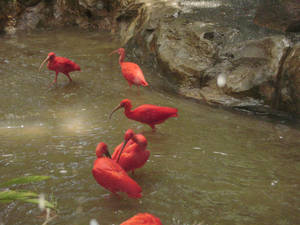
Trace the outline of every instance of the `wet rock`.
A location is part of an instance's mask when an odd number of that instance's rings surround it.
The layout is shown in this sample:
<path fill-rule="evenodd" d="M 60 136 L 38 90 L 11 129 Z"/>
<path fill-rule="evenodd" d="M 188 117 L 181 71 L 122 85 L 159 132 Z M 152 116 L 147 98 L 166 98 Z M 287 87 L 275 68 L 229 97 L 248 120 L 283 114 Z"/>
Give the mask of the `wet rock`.
<path fill-rule="evenodd" d="M 22 15 L 18 20 L 17 25 L 17 30 L 31 30 L 35 29 L 41 20 L 45 20 L 46 16 L 46 10 L 45 3 L 42 1 L 37 5 L 33 7 L 26 8 L 26 9 Z"/>
<path fill-rule="evenodd" d="M 215 57 L 217 50 L 214 42 L 207 39 L 205 35 L 213 32 L 213 26 L 210 24 L 199 22 L 184 24 L 181 23 L 175 20 L 162 23 L 159 26 L 156 39 L 157 53 L 158 61 L 170 72 L 175 75 L 180 85 L 189 86 L 198 82 L 200 86 L 203 72 L 214 65 L 215 61 Z"/>
<path fill-rule="evenodd" d="M 262 26 L 267 27 L 271 29 L 283 31 L 288 32 L 300 32 L 300 4 L 299 0 L 287 0 L 283 1 L 277 0 L 271 1 L 261 1 L 261 3 L 257 10 L 254 20 L 255 23 Z"/>
<path fill-rule="evenodd" d="M 251 91 L 247 93 L 254 97 L 264 97 L 264 100 L 271 102 L 273 93 L 269 93 L 275 90 L 266 84 L 276 83 L 278 76 L 278 72 L 280 64 L 280 61 L 285 52 L 290 45 L 289 41 L 283 36 L 273 36 L 258 40 L 253 40 L 239 43 L 234 46 L 226 46 L 220 53 L 220 58 L 225 59 L 222 63 L 207 71 L 206 75 L 210 76 L 222 74 L 226 77 L 226 83 L 224 89 L 227 94 L 237 94 L 241 93 L 243 96 L 246 91 Z"/>
<path fill-rule="evenodd" d="M 26 7 L 31 7 L 36 5 L 40 2 L 42 1 L 40 0 L 17 0 L 20 4 Z"/>
<path fill-rule="evenodd" d="M 104 15 L 102 14 L 107 11 L 105 10 L 104 6 L 104 2 L 101 0 L 79 0 L 79 5 L 83 7 L 86 11 L 87 16 L 90 17 L 98 18 Z"/>
<path fill-rule="evenodd" d="M 280 84 L 280 95 L 281 99 L 280 104 L 280 109 L 283 110 L 296 114 L 300 114 L 300 59 L 300 43 L 298 43 L 292 48 L 291 49 L 289 55 L 288 55 L 283 67 L 282 78 Z"/>

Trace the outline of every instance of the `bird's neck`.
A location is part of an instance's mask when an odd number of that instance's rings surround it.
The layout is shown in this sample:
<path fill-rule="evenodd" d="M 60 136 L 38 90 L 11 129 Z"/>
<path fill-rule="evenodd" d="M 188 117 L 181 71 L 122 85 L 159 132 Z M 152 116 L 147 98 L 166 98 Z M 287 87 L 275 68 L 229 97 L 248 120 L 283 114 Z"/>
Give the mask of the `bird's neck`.
<path fill-rule="evenodd" d="M 132 113 L 131 109 L 132 107 L 133 106 L 129 105 L 124 108 L 125 110 L 125 115 L 129 118 L 131 118 Z"/>
<path fill-rule="evenodd" d="M 123 63 L 124 62 L 125 54 L 122 54 L 121 52 L 119 59 L 119 64 Z"/>

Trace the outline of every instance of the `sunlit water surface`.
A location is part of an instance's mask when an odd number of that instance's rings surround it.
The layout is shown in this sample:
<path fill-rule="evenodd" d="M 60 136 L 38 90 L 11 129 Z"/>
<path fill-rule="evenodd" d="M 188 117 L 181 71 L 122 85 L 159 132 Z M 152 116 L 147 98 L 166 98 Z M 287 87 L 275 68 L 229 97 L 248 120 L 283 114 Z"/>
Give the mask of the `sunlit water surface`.
<path fill-rule="evenodd" d="M 0 138 L 0 154 L 1 182 L 23 175 L 50 175 L 51 179 L 38 184 L 26 185 L 14 188 L 30 190 L 40 193 L 45 193 L 47 199 L 51 195 L 57 200 L 59 212 L 57 217 L 50 224 L 64 225 L 69 224 L 87 225 L 92 219 L 96 219 L 100 225 L 117 224 L 139 212 L 149 212 L 161 218 L 163 224 L 189 224 L 230 225 L 235 224 L 244 225 L 263 224 L 294 225 L 300 223 L 300 133 L 298 128 L 289 126 L 283 121 L 269 121 L 205 106 L 172 94 L 170 84 L 148 64 L 140 65 L 150 86 L 139 90 L 135 87 L 129 88 L 120 71 L 117 55 L 107 56 L 110 52 L 121 46 L 109 34 L 73 31 L 49 31 L 46 32 L 0 39 Z M 124 132 L 129 128 L 145 135 L 148 140 L 148 148 L 151 152 L 150 159 L 144 167 L 136 171 L 133 177 L 143 189 L 143 196 L 140 200 L 130 199 L 125 195 L 118 197 L 109 195 L 108 191 L 98 185 L 93 178 L 91 171 L 95 157 L 95 147 L 99 141 L 106 142 L 111 150 L 122 141 Z M 112 120 L 108 119 L 109 113 L 124 98 L 131 99 L 134 107 L 144 103 L 175 107 L 179 109 L 179 117 L 170 119 L 157 127 L 157 132 L 152 132 L 150 127 L 127 119 L 121 111 L 115 113 Z M 42 224 L 45 218 L 36 205 L 15 202 L 0 205 L 0 223 L 7 225 L 28 224 Z M 73 60 L 81 66 L 82 71 L 71 73 L 74 82 L 70 84 L 64 75 L 59 74 L 57 86 L 49 87 L 54 78 L 54 73 L 44 68 L 40 74 L 37 68 L 50 51 Z M 134 61 L 133 52 L 129 51 L 131 60 Z"/>

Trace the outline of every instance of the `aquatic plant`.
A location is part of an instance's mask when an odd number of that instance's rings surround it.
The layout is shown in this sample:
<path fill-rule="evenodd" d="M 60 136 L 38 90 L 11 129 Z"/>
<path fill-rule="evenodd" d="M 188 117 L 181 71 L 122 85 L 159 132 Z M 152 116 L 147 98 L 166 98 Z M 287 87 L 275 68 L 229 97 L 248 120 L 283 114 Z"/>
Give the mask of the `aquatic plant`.
<path fill-rule="evenodd" d="M 0 192 L 0 203 L 9 203 L 16 200 L 24 202 L 38 204 L 41 209 L 42 210 L 46 208 L 56 209 L 56 203 L 52 201 L 48 201 L 43 198 L 43 195 L 35 193 L 30 191 L 22 190 L 12 190 L 7 187 L 14 185 L 27 184 L 35 182 L 38 182 L 46 180 L 50 178 L 49 176 L 24 176 L 26 177 L 21 177 L 9 180 L 9 181 L 2 183 L 0 183 L 0 188 L 6 188 L 5 190 L 1 191 Z"/>

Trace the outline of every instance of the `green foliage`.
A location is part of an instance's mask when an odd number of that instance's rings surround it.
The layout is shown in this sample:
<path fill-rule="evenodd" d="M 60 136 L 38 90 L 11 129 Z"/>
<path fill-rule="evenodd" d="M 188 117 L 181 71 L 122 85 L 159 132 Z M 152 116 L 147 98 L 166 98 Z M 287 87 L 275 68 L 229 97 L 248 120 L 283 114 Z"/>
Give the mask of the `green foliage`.
<path fill-rule="evenodd" d="M 0 203 L 9 203 L 16 200 L 29 203 L 40 204 L 40 202 L 39 195 L 33 192 L 20 190 L 19 191 L 13 190 L 5 190 L 0 192 Z M 49 176 L 25 176 L 27 177 L 22 177 L 16 178 L 0 184 L 0 187 L 7 187 L 11 185 L 27 184 L 46 180 L 50 178 Z M 52 202 L 50 202 L 46 200 L 42 200 L 45 207 L 46 208 L 56 209 L 56 204 Z"/>
<path fill-rule="evenodd" d="M 28 176 L 24 177 L 21 177 L 9 180 L 10 181 L 5 182 L 0 184 L 0 188 L 5 187 L 6 187 L 17 184 L 26 184 L 34 182 L 37 182 L 49 179 L 51 177 L 47 176 Z"/>

